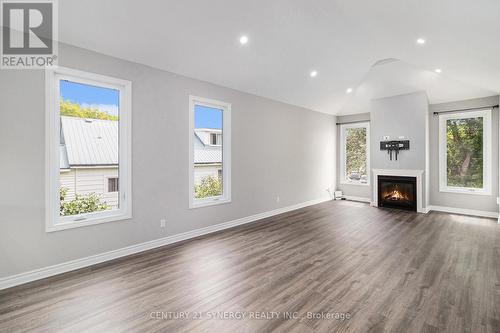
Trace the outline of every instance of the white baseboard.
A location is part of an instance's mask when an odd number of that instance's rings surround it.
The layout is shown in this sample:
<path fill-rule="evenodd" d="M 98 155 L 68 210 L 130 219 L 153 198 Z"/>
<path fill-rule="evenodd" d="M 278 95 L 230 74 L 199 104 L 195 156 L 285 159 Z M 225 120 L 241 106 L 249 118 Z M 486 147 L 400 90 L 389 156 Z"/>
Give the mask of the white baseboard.
<path fill-rule="evenodd" d="M 498 218 L 500 213 L 496 212 L 486 211 L 467 209 L 451 207 L 439 206 L 432 205 L 428 207 L 429 212 L 430 211 L 437 211 L 450 213 L 457 214 L 474 216 L 492 218 Z"/>
<path fill-rule="evenodd" d="M 343 197 L 347 200 L 369 203 L 371 203 L 371 198 L 364 197 L 352 196 L 347 196 L 347 195 Z"/>
<path fill-rule="evenodd" d="M 297 204 L 273 210 L 218 224 L 198 229 L 193 230 L 183 233 L 154 240 L 95 255 L 79 259 L 22 273 L 11 276 L 0 278 L 0 290 L 12 287 L 30 282 L 64 273 L 126 256 L 189 239 L 241 225 L 257 221 L 262 219 L 331 200 L 330 196 Z"/>
<path fill-rule="evenodd" d="M 426 207 L 423 207 L 421 211 L 417 212 L 426 214 L 431 211 L 437 211 L 455 214 L 467 215 L 472 216 L 492 218 L 499 218 L 499 225 L 500 223 L 500 216 L 498 212 L 476 210 L 457 208 L 451 207 L 430 205 Z M 377 207 L 375 203 L 371 201 L 370 206 Z"/>

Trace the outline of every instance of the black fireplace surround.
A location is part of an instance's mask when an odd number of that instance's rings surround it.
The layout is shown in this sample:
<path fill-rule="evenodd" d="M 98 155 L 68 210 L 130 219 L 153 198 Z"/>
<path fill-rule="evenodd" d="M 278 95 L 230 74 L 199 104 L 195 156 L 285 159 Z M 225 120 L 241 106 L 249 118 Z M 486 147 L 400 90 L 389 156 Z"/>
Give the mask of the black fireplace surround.
<path fill-rule="evenodd" d="M 417 206 L 416 183 L 416 177 L 391 176 L 379 175 L 378 178 L 378 206 L 381 207 L 395 208 L 412 211 L 416 211 Z"/>

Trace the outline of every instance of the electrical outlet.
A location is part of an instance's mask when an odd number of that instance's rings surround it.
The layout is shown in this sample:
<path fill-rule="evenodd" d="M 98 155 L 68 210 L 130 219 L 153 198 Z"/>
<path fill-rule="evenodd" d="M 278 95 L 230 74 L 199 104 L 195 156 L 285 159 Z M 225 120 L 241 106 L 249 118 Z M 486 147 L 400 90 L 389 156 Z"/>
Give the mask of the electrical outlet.
<path fill-rule="evenodd" d="M 276 198 L 276 203 L 279 203 L 280 202 L 280 198 L 278 195 Z"/>
<path fill-rule="evenodd" d="M 167 219 L 163 218 L 160 220 L 160 224 L 161 228 L 165 228 L 166 226 L 166 220 Z"/>
<path fill-rule="evenodd" d="M 500 204 L 500 198 L 498 197 L 496 198 L 497 204 L 497 205 Z"/>

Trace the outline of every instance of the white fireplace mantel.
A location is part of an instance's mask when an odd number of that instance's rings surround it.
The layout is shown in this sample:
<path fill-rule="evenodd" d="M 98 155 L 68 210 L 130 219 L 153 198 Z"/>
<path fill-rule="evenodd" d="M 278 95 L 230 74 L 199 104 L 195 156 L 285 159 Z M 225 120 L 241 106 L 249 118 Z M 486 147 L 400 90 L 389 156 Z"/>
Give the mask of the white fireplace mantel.
<path fill-rule="evenodd" d="M 422 180 L 423 170 L 416 170 L 394 169 L 372 169 L 373 181 L 373 187 L 372 201 L 371 205 L 377 207 L 378 207 L 378 175 L 391 176 L 416 177 L 417 206 L 417 212 L 423 213 L 427 212 L 423 209 L 422 186 Z"/>

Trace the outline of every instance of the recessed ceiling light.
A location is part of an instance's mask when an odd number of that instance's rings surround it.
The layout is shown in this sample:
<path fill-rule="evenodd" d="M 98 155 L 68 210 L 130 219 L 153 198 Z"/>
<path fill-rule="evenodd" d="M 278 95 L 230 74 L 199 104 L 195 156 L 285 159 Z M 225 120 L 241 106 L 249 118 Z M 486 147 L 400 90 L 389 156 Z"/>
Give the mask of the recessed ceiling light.
<path fill-rule="evenodd" d="M 442 70 L 440 68 L 436 68 L 435 71 L 437 73 L 442 73 Z"/>
<path fill-rule="evenodd" d="M 239 40 L 240 42 L 240 44 L 244 45 L 248 43 L 249 39 L 248 40 L 248 36 L 244 35 L 242 36 L 241 36 Z"/>
<path fill-rule="evenodd" d="M 315 70 L 314 70 L 310 72 L 310 77 L 314 77 L 313 78 L 317 76 L 318 72 Z"/>
<path fill-rule="evenodd" d="M 418 44 L 422 45 L 426 43 L 426 40 L 423 38 L 419 38 L 416 40 L 417 44 Z"/>
<path fill-rule="evenodd" d="M 347 95 L 348 94 L 352 93 L 353 89 L 352 88 L 348 88 L 346 91 Z"/>

